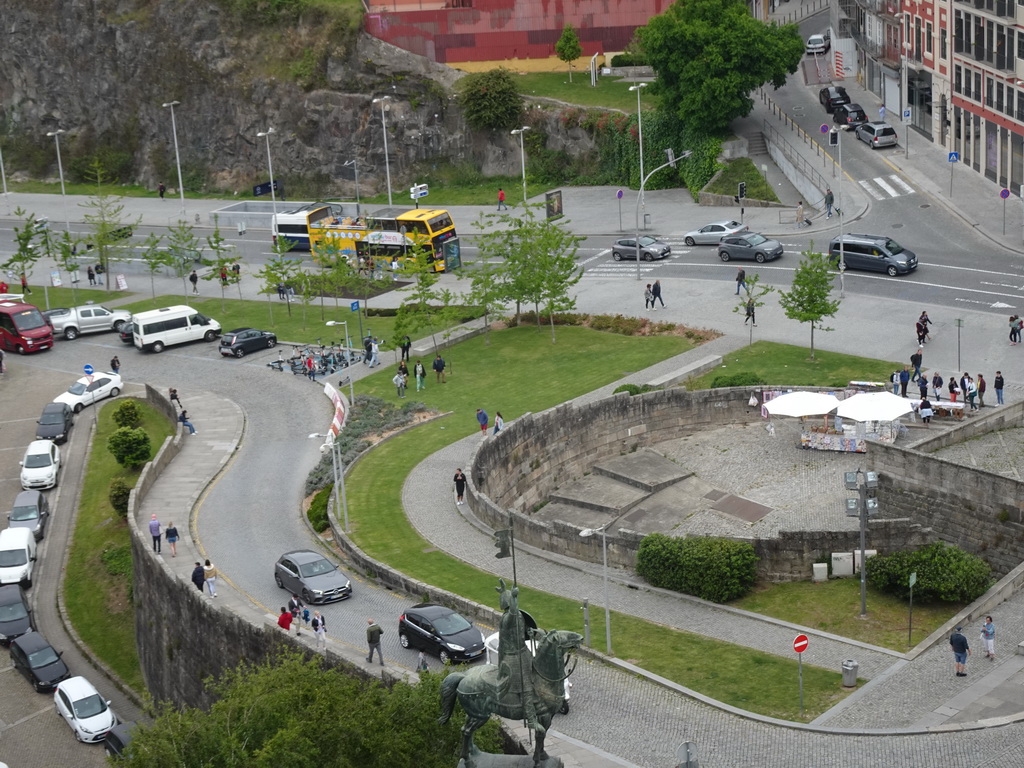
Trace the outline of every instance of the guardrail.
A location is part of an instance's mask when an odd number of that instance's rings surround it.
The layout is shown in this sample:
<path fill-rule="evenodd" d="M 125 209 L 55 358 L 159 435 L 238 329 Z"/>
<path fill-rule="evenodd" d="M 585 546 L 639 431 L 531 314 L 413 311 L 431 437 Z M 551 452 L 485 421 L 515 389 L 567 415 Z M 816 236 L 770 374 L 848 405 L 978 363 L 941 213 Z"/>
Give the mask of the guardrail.
<path fill-rule="evenodd" d="M 791 9 L 782 9 L 783 3 L 776 0 L 775 10 L 769 12 L 769 20 L 777 22 L 781 24 L 795 23 L 830 7 L 830 0 L 813 0 L 801 2 Z"/>
<path fill-rule="evenodd" d="M 781 126 L 777 127 L 770 122 L 768 118 L 763 118 L 763 132 L 767 141 L 777 143 L 784 155 L 820 189 L 824 190 L 830 186 L 830 182 L 825 177 L 829 174 L 834 180 L 839 174 L 839 165 L 826 149 L 814 137 L 810 135 L 761 90 L 761 100 Z M 821 171 L 814 168 L 809 160 L 796 150 L 785 138 L 783 131 L 788 131 L 791 136 L 795 135 L 799 139 L 822 161 Z"/>

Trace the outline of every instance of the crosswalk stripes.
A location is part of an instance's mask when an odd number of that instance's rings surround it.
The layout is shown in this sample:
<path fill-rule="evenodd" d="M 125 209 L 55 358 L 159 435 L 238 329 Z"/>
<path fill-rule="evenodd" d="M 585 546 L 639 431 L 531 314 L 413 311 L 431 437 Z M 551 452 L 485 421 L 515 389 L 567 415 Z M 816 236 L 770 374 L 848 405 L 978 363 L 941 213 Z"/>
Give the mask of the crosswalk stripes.
<path fill-rule="evenodd" d="M 869 194 L 877 200 L 885 200 L 901 196 L 914 194 L 915 190 L 897 175 L 893 174 L 885 177 L 878 177 L 858 181 L 859 185 Z"/>

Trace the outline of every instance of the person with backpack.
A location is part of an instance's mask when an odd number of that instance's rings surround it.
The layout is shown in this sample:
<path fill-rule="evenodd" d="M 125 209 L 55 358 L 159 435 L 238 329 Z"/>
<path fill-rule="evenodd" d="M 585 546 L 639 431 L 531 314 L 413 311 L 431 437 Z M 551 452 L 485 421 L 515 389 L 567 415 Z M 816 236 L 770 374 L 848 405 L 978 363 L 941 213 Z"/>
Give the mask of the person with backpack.
<path fill-rule="evenodd" d="M 292 615 L 292 620 L 296 628 L 296 634 L 299 635 L 301 624 L 299 618 L 300 615 L 305 606 L 304 604 L 297 594 L 293 594 L 287 605 L 287 606 Z"/>

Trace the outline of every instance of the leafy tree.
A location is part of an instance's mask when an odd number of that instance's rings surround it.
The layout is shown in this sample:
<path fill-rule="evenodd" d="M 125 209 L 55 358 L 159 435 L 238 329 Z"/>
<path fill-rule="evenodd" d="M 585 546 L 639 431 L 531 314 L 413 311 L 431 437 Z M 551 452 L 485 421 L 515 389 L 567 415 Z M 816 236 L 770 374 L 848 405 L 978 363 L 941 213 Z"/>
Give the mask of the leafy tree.
<path fill-rule="evenodd" d="M 137 400 L 130 398 L 126 398 L 120 402 L 113 414 L 112 419 L 118 427 L 126 427 L 133 428 L 139 426 L 142 418 L 142 412 Z"/>
<path fill-rule="evenodd" d="M 183 291 L 186 301 L 189 295 L 187 277 L 190 273 L 195 263 L 201 256 L 202 247 L 199 239 L 195 234 L 192 226 L 180 220 L 177 224 L 168 228 L 167 238 L 168 246 L 173 257 L 173 265 L 178 276 L 182 279 Z"/>
<path fill-rule="evenodd" d="M 127 517 L 130 495 L 132 488 L 121 477 L 114 477 L 111 482 L 108 488 L 108 499 L 112 507 L 122 519 Z"/>
<path fill-rule="evenodd" d="M 483 310 L 485 326 L 485 344 L 490 346 L 490 315 L 504 308 L 504 298 L 507 294 L 504 272 L 500 264 L 494 262 L 490 257 L 492 248 L 489 241 L 485 251 L 484 243 L 486 235 L 480 239 L 480 258 L 459 276 L 460 279 L 470 279 L 471 288 L 468 299 Z"/>
<path fill-rule="evenodd" d="M 746 295 L 741 294 L 739 303 L 733 308 L 733 312 L 746 314 L 748 302 L 752 302 L 754 310 L 765 305 L 765 298 L 771 293 L 775 291 L 774 287 L 760 284 L 760 275 L 755 274 L 746 278 Z M 754 324 L 750 321 L 749 326 L 749 339 L 748 343 L 752 345 L 752 337 Z"/>
<path fill-rule="evenodd" d="M 523 100 L 509 71 L 503 67 L 484 72 L 468 74 L 459 81 L 457 98 L 469 127 L 478 130 L 497 130 L 510 129 L 520 125 L 524 107 Z"/>
<path fill-rule="evenodd" d="M 293 281 L 299 269 L 298 262 L 278 252 L 282 248 L 285 254 L 290 247 L 286 242 L 283 246 L 280 239 L 274 244 L 273 249 L 277 255 L 267 261 L 262 269 L 254 275 L 263 282 L 259 293 L 267 295 L 268 299 L 268 309 L 270 316 L 270 325 L 274 326 L 272 307 L 272 296 L 278 294 L 278 285 L 288 285 Z M 289 316 L 291 315 L 290 297 L 286 296 L 286 303 Z"/>
<path fill-rule="evenodd" d="M 810 323 L 811 331 L 811 359 L 815 360 L 814 347 L 814 335 L 815 329 L 828 332 L 834 329 L 820 325 L 823 319 L 834 316 L 840 305 L 840 300 L 831 298 L 833 287 L 833 276 L 829 262 L 823 254 L 808 250 L 803 252 L 801 261 L 795 272 L 791 290 L 780 293 L 780 303 L 787 317 L 803 323 Z"/>
<path fill-rule="evenodd" d="M 68 273 L 70 277 L 69 281 L 72 291 L 72 304 L 78 306 L 77 293 L 77 279 L 74 279 L 74 274 L 80 267 L 77 257 L 80 240 L 72 237 L 68 231 L 63 231 L 56 239 L 54 255 L 64 272 Z"/>
<path fill-rule="evenodd" d="M 785 84 L 786 76 L 795 72 L 804 54 L 804 46 L 797 25 L 767 25 L 752 16 L 744 0 L 679 0 L 637 32 L 644 55 L 658 74 L 653 88 L 662 98 L 662 104 L 676 115 L 686 129 L 713 135 L 725 134 L 734 119 L 748 115 L 754 106 L 749 92 L 769 82 L 777 89 Z"/>
<path fill-rule="evenodd" d="M 151 440 L 143 428 L 120 427 L 112 433 L 108 439 L 107 447 L 119 464 L 129 469 L 136 469 L 144 465 L 152 455 Z"/>
<path fill-rule="evenodd" d="M 582 48 L 577 34 L 571 24 L 566 24 L 563 30 L 560 38 L 555 45 L 555 52 L 559 59 L 567 64 L 569 73 L 569 81 L 572 82 L 572 63 L 578 59 L 582 54 Z"/>
<path fill-rule="evenodd" d="M 240 282 L 240 275 L 236 275 L 231 267 L 237 260 L 237 255 L 234 248 L 226 243 L 226 239 L 222 236 L 217 218 L 214 216 L 214 232 L 205 239 L 212 254 L 211 258 L 204 260 L 204 264 L 211 267 L 210 273 L 203 276 L 202 280 L 209 281 L 217 280 L 220 284 L 222 304 L 221 312 L 225 312 L 225 292 L 228 285 Z"/>
<path fill-rule="evenodd" d="M 155 301 L 155 274 L 166 268 L 174 268 L 178 260 L 174 253 L 162 245 L 163 237 L 160 233 L 153 232 L 148 235 L 138 253 L 145 264 L 151 280 L 151 292 Z"/>
<path fill-rule="evenodd" d="M 80 205 L 93 211 L 83 216 L 92 229 L 90 240 L 104 273 L 109 275 L 111 262 L 114 258 L 112 247 L 125 239 L 124 230 L 136 227 L 141 223 L 141 216 L 130 220 L 125 217 L 125 207 L 122 196 L 110 194 L 105 185 L 107 177 L 102 165 L 97 160 L 92 163 L 90 176 L 96 183 L 96 194 Z"/>
<path fill-rule="evenodd" d="M 17 249 L 3 264 L 3 268 L 11 270 L 17 275 L 24 273 L 28 279 L 30 277 L 34 266 L 44 254 L 37 246 L 44 233 L 43 229 L 34 214 L 28 214 L 19 207 L 14 212 L 16 216 L 24 218 L 24 223 L 21 227 L 15 226 L 14 230 Z"/>

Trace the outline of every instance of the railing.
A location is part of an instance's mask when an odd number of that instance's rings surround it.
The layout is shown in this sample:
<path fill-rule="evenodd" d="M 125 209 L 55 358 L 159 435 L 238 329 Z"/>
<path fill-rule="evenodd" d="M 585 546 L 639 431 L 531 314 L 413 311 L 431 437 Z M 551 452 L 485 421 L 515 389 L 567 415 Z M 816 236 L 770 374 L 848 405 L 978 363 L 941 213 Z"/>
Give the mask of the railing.
<path fill-rule="evenodd" d="M 838 174 L 838 165 L 822 145 L 811 136 L 762 91 L 760 95 L 762 101 L 781 126 L 777 126 L 765 118 L 763 122 L 763 131 L 766 141 L 777 146 L 783 154 L 799 172 L 806 176 L 813 185 L 820 190 L 828 189 L 831 184 L 826 178 L 825 174 L 830 173 L 834 179 Z M 810 161 L 795 149 L 785 137 L 785 131 L 799 139 L 822 160 L 822 172 L 814 167 Z"/>
<path fill-rule="evenodd" d="M 775 10 L 769 13 L 769 19 L 782 24 L 795 23 L 807 17 L 815 14 L 830 7 L 830 0 L 804 0 L 793 10 L 781 11 L 780 3 L 776 5 Z"/>

